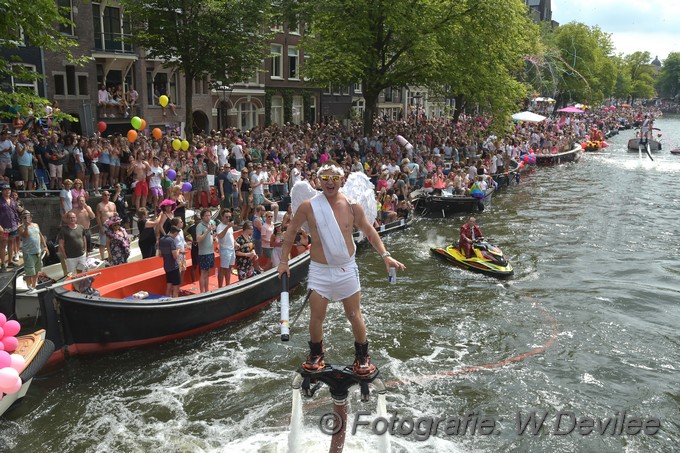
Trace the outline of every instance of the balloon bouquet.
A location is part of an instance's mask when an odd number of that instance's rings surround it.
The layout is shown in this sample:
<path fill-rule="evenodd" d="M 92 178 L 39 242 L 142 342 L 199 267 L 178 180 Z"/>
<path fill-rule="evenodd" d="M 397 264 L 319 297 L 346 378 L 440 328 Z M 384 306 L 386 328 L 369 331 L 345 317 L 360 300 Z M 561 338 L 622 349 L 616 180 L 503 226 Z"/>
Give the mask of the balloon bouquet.
<path fill-rule="evenodd" d="M 20 354 L 11 354 L 18 347 L 18 341 L 16 337 L 20 329 L 20 324 L 15 320 L 7 320 L 5 315 L 0 312 L 0 400 L 4 394 L 13 394 L 18 392 L 22 386 L 22 382 L 19 373 L 25 368 L 25 359 Z"/>

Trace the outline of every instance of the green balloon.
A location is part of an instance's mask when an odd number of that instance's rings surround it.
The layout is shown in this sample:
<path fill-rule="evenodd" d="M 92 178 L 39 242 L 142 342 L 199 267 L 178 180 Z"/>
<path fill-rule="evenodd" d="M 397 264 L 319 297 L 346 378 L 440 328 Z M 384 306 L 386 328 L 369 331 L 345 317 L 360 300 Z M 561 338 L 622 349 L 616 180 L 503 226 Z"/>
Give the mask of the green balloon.
<path fill-rule="evenodd" d="M 142 125 L 142 119 L 137 116 L 135 116 L 131 118 L 131 125 L 136 129 L 140 129 Z"/>

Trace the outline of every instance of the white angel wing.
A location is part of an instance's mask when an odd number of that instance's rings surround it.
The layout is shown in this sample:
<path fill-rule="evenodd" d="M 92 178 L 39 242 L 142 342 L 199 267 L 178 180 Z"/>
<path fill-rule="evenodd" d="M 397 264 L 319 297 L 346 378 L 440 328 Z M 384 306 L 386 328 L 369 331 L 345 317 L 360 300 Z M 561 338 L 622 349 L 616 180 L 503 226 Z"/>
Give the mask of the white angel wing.
<path fill-rule="evenodd" d="M 301 204 L 305 201 L 310 199 L 319 193 L 319 192 L 312 187 L 306 180 L 296 182 L 290 192 L 291 201 L 292 209 L 292 214 L 294 215 Z M 306 221 L 301 227 L 310 234 L 310 228 Z"/>
<path fill-rule="evenodd" d="M 344 186 L 339 190 L 351 200 L 361 205 L 370 224 L 373 224 L 377 215 L 377 201 L 375 195 L 375 188 L 366 174 L 362 172 L 353 172 L 348 176 Z"/>

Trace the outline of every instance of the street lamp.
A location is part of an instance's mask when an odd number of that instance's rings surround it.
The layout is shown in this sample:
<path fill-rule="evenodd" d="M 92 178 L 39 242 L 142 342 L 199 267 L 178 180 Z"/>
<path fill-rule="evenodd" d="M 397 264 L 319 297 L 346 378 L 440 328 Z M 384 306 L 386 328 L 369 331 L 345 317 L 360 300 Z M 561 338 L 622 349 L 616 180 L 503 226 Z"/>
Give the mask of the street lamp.
<path fill-rule="evenodd" d="M 229 85 L 225 85 L 222 81 L 217 80 L 212 82 L 212 89 L 222 93 L 223 104 L 219 111 L 220 113 L 220 121 L 221 129 L 226 129 L 227 125 L 227 121 L 226 114 L 222 112 L 227 110 L 227 105 L 226 101 L 233 90 L 233 86 Z"/>
<path fill-rule="evenodd" d="M 418 126 L 419 108 L 420 102 L 423 96 L 420 92 L 418 92 L 412 97 L 415 99 L 416 109 L 416 116 L 415 123 L 416 129 Z"/>

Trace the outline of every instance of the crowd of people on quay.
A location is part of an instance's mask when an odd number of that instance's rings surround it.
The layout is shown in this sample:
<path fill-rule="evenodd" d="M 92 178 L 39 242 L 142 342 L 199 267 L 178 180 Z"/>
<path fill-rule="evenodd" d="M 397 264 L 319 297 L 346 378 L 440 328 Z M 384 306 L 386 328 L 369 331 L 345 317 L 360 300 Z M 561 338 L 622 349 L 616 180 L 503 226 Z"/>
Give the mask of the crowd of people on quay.
<path fill-rule="evenodd" d="M 101 259 L 107 258 L 112 265 L 125 262 L 130 253 L 132 222 L 136 222 L 142 256 L 173 255 L 168 241 L 163 247 L 159 239 L 174 233 L 177 269 L 181 269 L 185 244 L 191 246 L 193 263 L 200 263 L 201 290 L 207 289 L 206 275 L 214 265 L 209 258 L 216 239 L 225 271 L 220 271 L 221 283 L 233 271 L 242 279 L 277 265 L 282 235 L 290 219 L 290 208 L 279 227 L 274 224 L 279 217 L 277 200 L 288 194 L 295 182 L 306 180 L 314 188 L 322 188 L 316 171 L 331 159 L 340 164 L 346 173 L 363 171 L 374 185 L 379 208 L 378 223 L 387 223 L 410 215 L 409 193 L 416 189 L 465 196 L 476 181 L 492 185 L 494 176 L 508 170 L 510 160 L 519 160 L 524 153 L 555 153 L 564 151 L 594 131 L 618 128 L 623 122 L 633 123 L 642 111 L 618 108 L 554 116 L 540 123 L 517 123 L 505 137 L 492 136 L 488 117 L 462 115 L 455 124 L 450 118 L 416 118 L 412 113 L 402 120 L 376 119 L 373 136 L 364 137 L 360 123 L 348 127 L 334 120 L 312 124 L 284 124 L 244 131 L 232 129 L 196 135 L 191 142 L 184 141 L 175 133 L 140 135 L 132 142 L 122 135 L 84 137 L 58 129 L 58 125 L 26 131 L 7 128 L 0 131 L 0 260 L 3 270 L 17 262 L 22 244 L 18 232 L 22 216 L 20 192 L 26 197 L 59 196 L 63 222 L 59 238 L 59 250 L 66 258 L 69 272 L 83 266 L 82 257 L 92 248 L 91 233 L 94 222 L 99 236 Z M 87 203 L 89 196 L 103 197 L 93 210 Z M 210 219 L 210 207 L 222 209 L 216 222 Z M 186 219 L 187 208 L 199 213 L 196 219 Z M 232 231 L 240 225 L 244 232 L 235 241 Z M 35 250 L 35 237 L 27 249 Z M 125 194 L 132 194 L 131 204 L 126 201 Z"/>

